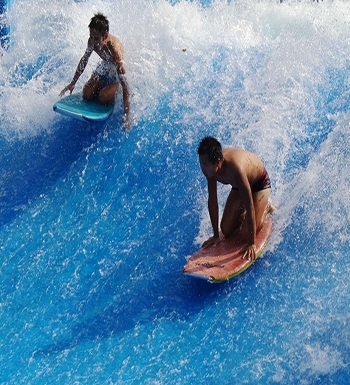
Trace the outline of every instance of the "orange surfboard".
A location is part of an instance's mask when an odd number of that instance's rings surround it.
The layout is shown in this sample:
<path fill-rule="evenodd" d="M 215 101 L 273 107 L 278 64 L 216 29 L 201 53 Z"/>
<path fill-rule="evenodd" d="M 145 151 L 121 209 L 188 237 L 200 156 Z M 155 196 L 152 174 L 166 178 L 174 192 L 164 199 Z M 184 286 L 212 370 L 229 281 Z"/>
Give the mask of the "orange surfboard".
<path fill-rule="evenodd" d="M 217 245 L 213 245 L 209 247 L 200 249 L 193 255 L 189 258 L 183 269 L 184 274 L 198 278 L 201 278 L 215 283 L 224 281 L 230 279 L 246 270 L 254 261 L 250 261 L 242 258 L 244 247 L 247 244 L 241 240 L 238 233 L 237 235 L 220 241 Z M 266 245 L 271 233 L 272 227 L 272 219 L 268 214 L 263 227 L 256 237 L 256 255 L 257 259 L 262 253 Z"/>

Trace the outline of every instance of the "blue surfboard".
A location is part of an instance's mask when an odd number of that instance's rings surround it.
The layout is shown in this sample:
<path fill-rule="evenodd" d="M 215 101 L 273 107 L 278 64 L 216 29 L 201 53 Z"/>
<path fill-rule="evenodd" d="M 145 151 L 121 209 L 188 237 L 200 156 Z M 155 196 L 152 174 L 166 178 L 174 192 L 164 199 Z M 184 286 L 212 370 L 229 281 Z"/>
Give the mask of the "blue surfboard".
<path fill-rule="evenodd" d="M 56 112 L 82 121 L 93 122 L 101 122 L 105 121 L 110 117 L 112 113 L 114 108 L 114 104 L 108 105 L 107 106 L 98 104 L 98 101 L 88 101 L 83 99 L 82 94 L 79 93 L 70 95 L 63 98 L 54 104 L 53 109 Z"/>

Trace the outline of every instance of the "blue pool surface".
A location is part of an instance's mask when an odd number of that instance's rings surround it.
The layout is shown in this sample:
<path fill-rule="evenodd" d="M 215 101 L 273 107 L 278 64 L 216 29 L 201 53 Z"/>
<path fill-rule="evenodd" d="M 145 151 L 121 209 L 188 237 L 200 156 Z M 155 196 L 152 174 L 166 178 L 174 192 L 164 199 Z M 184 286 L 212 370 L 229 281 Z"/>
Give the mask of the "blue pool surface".
<path fill-rule="evenodd" d="M 308 1 L 172 1 L 46 1 L 15 0 L 6 16 L 11 26 L 11 45 L 0 52 L 0 327 L 0 384 L 98 384 L 102 385 L 241 384 L 348 384 L 350 372 L 349 251 L 350 229 L 349 157 L 350 83 L 349 59 L 350 3 L 338 0 L 317 3 Z M 263 256 L 249 270 L 224 284 L 211 284 L 182 275 L 184 262 L 212 234 L 207 207 L 206 181 L 199 168 L 196 149 L 205 134 L 217 137 L 223 145 L 241 147 L 260 155 L 273 181 L 272 200 L 279 207 L 273 218 L 273 234 Z M 52 108 L 62 88 L 69 83 L 86 46 L 89 20 L 99 10 L 109 17 L 112 32 L 124 43 L 127 76 L 132 96 L 133 127 L 129 131 L 122 127 L 121 95 L 112 116 L 105 124 L 86 124 L 54 113 Z M 94 56 L 75 88 L 78 93 L 98 61 Z M 228 191 L 226 185 L 218 189 L 221 213 Z"/>

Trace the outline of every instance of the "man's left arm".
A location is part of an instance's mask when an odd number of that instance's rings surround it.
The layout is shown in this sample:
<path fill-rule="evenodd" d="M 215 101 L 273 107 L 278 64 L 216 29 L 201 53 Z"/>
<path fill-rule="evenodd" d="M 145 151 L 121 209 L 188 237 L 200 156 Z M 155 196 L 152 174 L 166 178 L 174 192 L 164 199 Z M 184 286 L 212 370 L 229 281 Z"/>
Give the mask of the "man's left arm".
<path fill-rule="evenodd" d="M 256 256 L 255 249 L 256 227 L 255 218 L 255 209 L 251 189 L 247 176 L 243 173 L 240 173 L 237 179 L 237 184 L 240 192 L 241 198 L 243 205 L 246 210 L 246 214 L 247 228 L 248 234 L 246 234 L 248 245 L 247 249 L 243 257 L 251 260 L 255 260 Z"/>
<path fill-rule="evenodd" d="M 121 57 L 118 53 L 119 52 L 115 52 L 116 65 L 117 69 L 118 76 L 122 87 L 123 96 L 124 110 L 124 116 L 123 120 L 126 125 L 129 126 L 131 125 L 130 112 L 130 97 L 128 85 L 126 78 L 126 73 L 122 58 Z"/>

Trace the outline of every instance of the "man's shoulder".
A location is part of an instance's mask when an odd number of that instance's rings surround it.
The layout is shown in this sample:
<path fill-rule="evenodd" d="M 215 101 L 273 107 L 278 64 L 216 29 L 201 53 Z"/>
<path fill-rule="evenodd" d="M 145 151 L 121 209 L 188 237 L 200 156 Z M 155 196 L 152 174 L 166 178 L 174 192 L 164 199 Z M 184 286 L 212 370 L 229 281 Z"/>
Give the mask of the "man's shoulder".
<path fill-rule="evenodd" d="M 124 56 L 123 55 L 123 47 L 119 39 L 118 38 L 111 35 L 110 34 L 107 44 L 108 47 L 113 49 L 116 54 L 120 57 Z"/>
<path fill-rule="evenodd" d="M 122 46 L 121 41 L 116 36 L 109 34 L 108 41 L 109 44 L 112 44 L 117 47 Z"/>
<path fill-rule="evenodd" d="M 224 148 L 222 151 L 224 159 L 228 162 L 231 163 L 235 163 L 239 162 L 242 156 L 243 155 L 247 152 L 245 151 L 237 148 L 231 147 L 227 147 L 229 148 Z"/>

